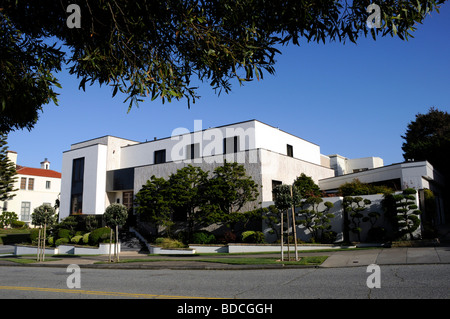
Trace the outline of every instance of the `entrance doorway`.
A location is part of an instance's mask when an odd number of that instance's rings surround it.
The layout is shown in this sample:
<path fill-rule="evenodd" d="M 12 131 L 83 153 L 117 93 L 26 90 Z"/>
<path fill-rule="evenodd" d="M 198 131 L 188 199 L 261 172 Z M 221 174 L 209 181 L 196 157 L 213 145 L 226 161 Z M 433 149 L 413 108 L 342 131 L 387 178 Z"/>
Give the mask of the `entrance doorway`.
<path fill-rule="evenodd" d="M 127 192 L 123 192 L 123 197 L 122 202 L 124 206 L 126 206 L 129 211 L 133 208 L 133 191 L 125 191 Z"/>

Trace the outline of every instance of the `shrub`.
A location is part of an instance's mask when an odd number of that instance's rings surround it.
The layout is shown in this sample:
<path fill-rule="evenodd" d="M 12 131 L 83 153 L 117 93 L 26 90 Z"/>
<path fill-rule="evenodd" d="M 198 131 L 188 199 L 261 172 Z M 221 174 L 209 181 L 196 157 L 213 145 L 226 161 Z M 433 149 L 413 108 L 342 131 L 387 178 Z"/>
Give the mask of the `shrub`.
<path fill-rule="evenodd" d="M 71 231 L 67 229 L 59 229 L 58 234 L 57 232 L 57 237 L 58 239 L 62 238 L 66 238 L 70 240 L 71 236 Z"/>
<path fill-rule="evenodd" d="M 330 231 L 326 231 L 322 234 L 322 238 L 321 243 L 326 244 L 332 244 L 336 241 L 337 237 L 337 233 L 329 230 Z"/>
<path fill-rule="evenodd" d="M 236 241 L 236 234 L 234 232 L 230 231 L 225 231 L 223 235 L 223 240 L 227 243 L 237 242 Z"/>
<path fill-rule="evenodd" d="M 216 242 L 216 238 L 215 235 L 210 232 L 206 231 L 201 231 L 193 233 L 192 238 L 192 243 L 195 244 L 212 244 Z"/>
<path fill-rule="evenodd" d="M 107 227 L 103 227 L 93 230 L 89 235 L 89 239 L 88 241 L 90 246 L 95 246 L 102 242 L 107 241 L 109 242 L 111 229 Z"/>
<path fill-rule="evenodd" d="M 32 243 L 37 243 L 39 234 L 39 229 L 37 228 L 33 228 L 32 230 L 31 228 L 30 235 L 30 239 Z"/>
<path fill-rule="evenodd" d="M 70 243 L 77 244 L 82 240 L 83 236 L 82 235 L 79 235 L 72 237 L 70 241 L 72 242 Z"/>
<path fill-rule="evenodd" d="M 86 246 L 89 242 L 89 237 L 90 233 L 87 233 L 83 235 L 82 240 L 83 244 L 86 244 Z"/>
<path fill-rule="evenodd" d="M 54 243 L 54 237 L 53 236 L 49 236 L 48 238 L 47 236 L 47 241 L 50 246 L 52 246 Z"/>
<path fill-rule="evenodd" d="M 242 241 L 245 243 L 264 243 L 265 241 L 265 237 L 263 233 L 259 231 L 246 231 L 242 233 Z"/>
<path fill-rule="evenodd" d="M 184 248 L 185 246 L 182 242 L 169 238 L 164 238 L 160 237 L 155 239 L 155 244 L 162 247 L 163 248 Z"/>
<path fill-rule="evenodd" d="M 56 246 L 67 244 L 70 242 L 69 238 L 60 238 L 56 240 L 55 245 Z"/>
<path fill-rule="evenodd" d="M 11 222 L 11 227 L 16 229 L 23 228 L 27 228 L 26 223 L 22 221 L 16 220 Z"/>

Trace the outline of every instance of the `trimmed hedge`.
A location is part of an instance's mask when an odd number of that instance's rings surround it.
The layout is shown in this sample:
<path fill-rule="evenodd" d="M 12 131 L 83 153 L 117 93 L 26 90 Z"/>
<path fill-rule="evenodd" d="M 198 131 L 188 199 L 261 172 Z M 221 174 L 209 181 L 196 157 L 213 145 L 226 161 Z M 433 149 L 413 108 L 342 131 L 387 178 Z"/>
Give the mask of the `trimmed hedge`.
<path fill-rule="evenodd" d="M 156 238 L 155 243 L 157 245 L 162 247 L 163 248 L 184 248 L 186 247 L 183 243 L 179 241 L 174 239 L 168 238 L 158 237 L 160 238 Z"/>
<path fill-rule="evenodd" d="M 199 231 L 192 234 L 192 243 L 195 244 L 213 244 L 216 242 L 216 238 L 215 235 L 210 232 L 206 231 Z"/>
<path fill-rule="evenodd" d="M 57 238 L 66 238 L 70 240 L 71 236 L 71 231 L 67 229 L 59 229 L 57 236 Z"/>
<path fill-rule="evenodd" d="M 67 238 L 60 238 L 56 240 L 55 245 L 56 246 L 67 244 L 71 241 Z"/>
<path fill-rule="evenodd" d="M 82 242 L 83 237 L 82 235 L 79 235 L 72 237 L 70 241 L 71 241 L 71 243 L 75 244 L 79 244 L 80 242 L 81 240 Z"/>
<path fill-rule="evenodd" d="M 97 246 L 98 244 L 106 241 L 109 242 L 111 229 L 107 227 L 104 227 L 93 230 L 89 235 L 89 240 L 88 238 L 89 245 L 93 246 Z M 114 231 L 113 233 L 113 241 L 114 239 Z"/>
<path fill-rule="evenodd" d="M 87 233 L 83 235 L 82 239 L 82 243 L 87 245 L 89 242 L 89 237 L 90 233 Z"/>
<path fill-rule="evenodd" d="M 264 243 L 265 241 L 265 237 L 263 233 L 259 231 L 246 231 L 242 233 L 242 241 L 245 243 Z"/>

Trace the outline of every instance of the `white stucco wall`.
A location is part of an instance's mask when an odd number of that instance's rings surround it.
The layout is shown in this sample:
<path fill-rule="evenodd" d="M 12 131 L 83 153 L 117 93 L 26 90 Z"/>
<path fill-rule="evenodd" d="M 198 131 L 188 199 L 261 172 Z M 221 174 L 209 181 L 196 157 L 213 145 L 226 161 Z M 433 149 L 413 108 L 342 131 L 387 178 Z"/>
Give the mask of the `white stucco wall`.
<path fill-rule="evenodd" d="M 134 167 L 154 164 L 154 151 L 166 149 L 166 162 L 185 160 L 187 158 L 186 147 L 191 144 L 198 143 L 200 146 L 200 151 L 201 157 L 206 157 L 223 154 L 223 139 L 238 136 L 239 140 L 238 152 L 240 151 L 258 149 L 265 149 L 285 155 L 287 154 L 287 143 L 293 147 L 293 156 L 299 159 L 320 165 L 321 161 L 320 147 L 317 145 L 265 124 L 258 121 L 249 121 L 220 127 L 207 129 L 191 133 L 186 128 L 180 128 L 173 130 L 171 137 L 139 144 L 127 146 L 121 148 L 121 168 Z"/>
<path fill-rule="evenodd" d="M 107 145 L 96 144 L 79 148 L 63 153 L 62 173 L 61 192 L 60 220 L 70 215 L 72 171 L 73 160 L 79 158 L 85 157 L 84 171 L 83 194 L 82 212 L 85 214 L 103 214 L 105 208 L 106 192 L 105 194 L 106 184 L 107 150 Z"/>
<path fill-rule="evenodd" d="M 154 152 L 160 150 L 166 150 L 166 162 L 182 161 L 187 159 L 187 154 L 186 147 L 191 144 L 199 143 L 200 157 L 210 157 L 224 153 L 223 144 L 223 139 L 230 137 L 239 136 L 239 143 L 238 152 L 246 150 L 255 149 L 255 131 L 254 129 L 255 121 L 250 121 L 222 127 L 213 128 L 192 132 L 185 128 L 178 128 L 173 130 L 171 137 L 161 139 L 124 147 L 121 148 L 121 168 L 136 167 L 154 164 Z"/>
<path fill-rule="evenodd" d="M 299 159 L 319 165 L 321 164 L 320 146 L 302 139 L 279 129 L 257 121 L 255 123 L 256 140 L 255 143 L 255 147 L 268 150 L 285 155 L 287 155 L 287 143 L 293 147 L 293 157 Z"/>
<path fill-rule="evenodd" d="M 150 165 L 142 166 L 135 168 L 134 189 L 135 195 L 151 177 L 153 175 L 167 179 L 171 174 L 176 173 L 176 171 L 190 164 L 194 166 L 199 167 L 203 170 L 210 173 L 211 177 L 215 168 L 223 165 L 224 154 L 204 158 L 203 161 L 199 162 L 186 163 L 185 161 L 178 161 L 162 164 Z M 260 186 L 262 185 L 259 155 L 259 150 L 253 150 L 240 152 L 235 157 L 243 160 L 237 162 L 243 164 L 247 175 L 249 176 Z M 260 196 L 254 203 L 250 203 L 243 208 L 244 211 L 253 209 L 261 206 L 257 203 L 261 202 L 262 191 L 260 187 L 259 191 Z M 230 157 L 228 162 L 232 161 Z"/>
<path fill-rule="evenodd" d="M 260 151 L 261 165 L 262 191 L 262 195 L 263 207 L 268 206 L 273 203 L 272 200 L 272 181 L 274 180 L 282 182 L 284 184 L 292 184 L 297 177 L 303 173 L 306 175 L 312 177 L 316 184 L 320 179 L 334 176 L 334 170 L 309 162 L 290 157 L 266 150 L 262 149 Z"/>
<path fill-rule="evenodd" d="M 371 169 L 379 167 L 381 167 L 384 165 L 382 159 L 378 157 L 365 157 L 363 158 L 351 159 L 347 159 L 346 164 L 346 173 L 353 173 L 354 168 L 355 169 Z"/>

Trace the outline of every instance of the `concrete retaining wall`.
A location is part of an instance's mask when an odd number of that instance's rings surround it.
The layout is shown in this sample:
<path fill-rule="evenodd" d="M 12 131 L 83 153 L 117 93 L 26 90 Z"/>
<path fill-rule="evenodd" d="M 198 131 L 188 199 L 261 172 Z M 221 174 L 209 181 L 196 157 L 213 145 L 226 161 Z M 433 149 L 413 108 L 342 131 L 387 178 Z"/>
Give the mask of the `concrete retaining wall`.
<path fill-rule="evenodd" d="M 69 245 L 61 245 L 55 248 L 46 248 L 45 253 L 51 255 L 63 254 L 86 255 L 105 255 L 109 254 L 109 248 L 110 244 L 100 244 L 99 247 L 88 247 Z M 37 253 L 37 246 L 26 246 L 16 245 L 14 254 L 17 255 L 29 255 L 27 254 L 36 255 Z M 114 248 L 115 244 L 113 244 L 111 248 L 111 252 L 114 253 Z M 120 242 L 118 245 L 119 254 L 120 252 Z"/>

